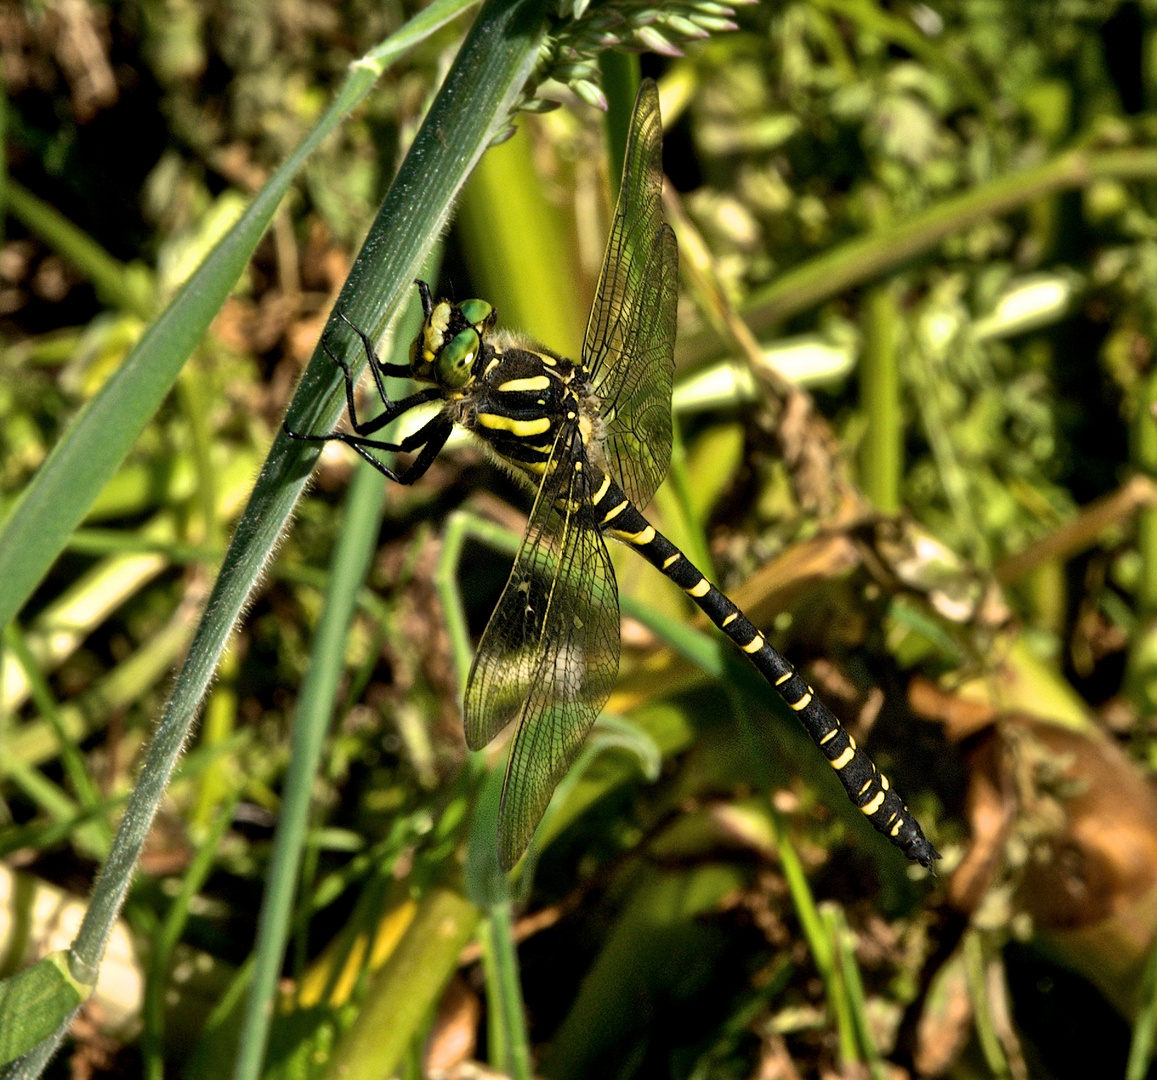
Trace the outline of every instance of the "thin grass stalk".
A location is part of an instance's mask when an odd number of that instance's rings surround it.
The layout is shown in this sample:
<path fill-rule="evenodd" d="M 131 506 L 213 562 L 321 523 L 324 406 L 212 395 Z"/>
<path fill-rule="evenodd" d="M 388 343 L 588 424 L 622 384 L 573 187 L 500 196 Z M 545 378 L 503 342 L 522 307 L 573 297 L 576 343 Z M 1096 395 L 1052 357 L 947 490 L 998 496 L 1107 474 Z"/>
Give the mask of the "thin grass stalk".
<path fill-rule="evenodd" d="M 992 1075 L 999 1080 L 1011 1077 L 1008 1061 L 995 1025 L 987 992 L 985 945 L 981 933 L 975 930 L 968 930 L 965 935 L 962 944 L 965 970 L 973 1011 L 975 1029 L 984 1059 Z"/>
<path fill-rule="evenodd" d="M 491 1066 L 517 1080 L 531 1080 L 528 1036 L 511 915 L 512 900 L 511 879 L 499 866 L 497 839 L 500 801 L 504 782 L 506 761 L 505 755 L 497 761 L 478 787 L 468 834 L 463 881 L 467 898 L 485 914 L 479 923 L 477 939 L 479 944 L 485 981 L 488 1016 L 488 1057 Z M 484 754 L 478 751 L 471 758 L 476 773 L 481 773 L 485 766 Z M 533 847 L 522 867 L 522 876 L 532 872 Z"/>
<path fill-rule="evenodd" d="M 212 870 L 220 843 L 232 821 L 240 791 L 219 806 L 217 818 L 200 844 L 184 875 L 179 892 L 173 899 L 158 933 L 154 935 L 148 969 L 143 1010 L 143 1029 L 140 1042 L 143 1071 L 146 1080 L 164 1080 L 164 1009 L 173 952 L 184 930 L 193 898 L 199 893 Z"/>
<path fill-rule="evenodd" d="M 867 424 L 860 453 L 860 486 L 877 510 L 883 514 L 894 515 L 900 511 L 900 493 L 903 465 L 903 431 L 900 406 L 900 381 L 898 363 L 900 328 L 900 317 L 893 283 L 885 282 L 868 292 L 865 305 L 865 341 L 859 369 L 861 410 Z"/>
<path fill-rule="evenodd" d="M 836 953 L 831 930 L 812 893 L 800 858 L 791 841 L 780 814 L 769 797 L 766 802 L 773 840 L 790 897 L 814 963 L 825 987 L 825 993 L 832 1008 L 840 1038 L 841 1047 L 845 1046 L 847 1039 L 848 1011 L 844 997 L 844 991 L 837 967 Z M 749 743 L 754 747 L 755 739 L 746 712 L 741 710 L 741 727 Z M 770 789 L 770 778 L 766 778 L 764 787 Z M 763 757 L 755 755 L 762 767 Z"/>
<path fill-rule="evenodd" d="M 1152 375 L 1141 385 L 1140 400 L 1136 401 L 1131 436 L 1131 456 L 1135 467 L 1146 476 L 1157 476 L 1157 425 L 1151 412 L 1157 400 L 1157 375 Z M 1157 616 L 1157 511 L 1144 506 L 1138 513 L 1138 548 L 1143 563 L 1136 594 L 1138 614 L 1142 620 L 1149 620 Z"/>
<path fill-rule="evenodd" d="M 529 1045 L 520 983 L 517 951 L 514 941 L 510 902 L 492 904 L 480 926 L 479 938 L 482 944 L 487 987 L 487 1000 L 491 1010 L 489 1030 L 497 1045 L 490 1044 L 490 1065 L 516 1080 L 532 1080 Z"/>
<path fill-rule="evenodd" d="M 627 138 L 629 123 L 641 78 L 638 56 L 614 50 L 604 50 L 598 57 L 602 88 L 607 101 L 607 109 L 604 119 L 604 129 L 608 158 L 608 177 L 610 182 L 612 206 L 617 201 L 626 154 Z"/>
<path fill-rule="evenodd" d="M 324 741 L 329 728 L 344 662 L 345 646 L 358 595 L 368 569 L 379 533 L 385 477 L 361 460 L 348 493 L 345 521 L 332 558 L 329 587 L 311 651 L 311 662 L 302 687 L 293 724 L 292 748 L 275 835 L 267 884 L 262 903 L 255 946 L 256 958 L 234 1071 L 237 1080 L 250 1080 L 260 1075 L 272 1019 L 274 998 L 291 924 L 293 903 L 309 821 L 309 810 Z"/>
<path fill-rule="evenodd" d="M 88 691 L 58 709 L 59 726 L 65 737 L 78 742 L 99 728 L 109 713 L 130 707 L 166 676 L 191 639 L 193 631 L 191 613 L 183 607 L 151 638 L 129 657 L 120 663 Z M 0 777 L 5 776 L 14 762 L 32 765 L 50 759 L 57 753 L 58 741 L 55 729 L 43 718 L 30 721 L 8 738 L 0 759 Z"/>
<path fill-rule="evenodd" d="M 882 1059 L 871 1030 L 866 1009 L 866 997 L 861 974 L 855 958 L 853 935 L 848 927 L 843 909 L 834 904 L 825 909 L 832 931 L 832 939 L 840 968 L 842 985 L 846 995 L 860 1053 L 867 1065 L 873 1080 L 885 1080 L 885 1073 Z"/>
<path fill-rule="evenodd" d="M 125 264 L 111 255 L 99 244 L 50 205 L 37 197 L 14 180 L 7 178 L 7 208 L 28 229 L 85 275 L 93 285 L 99 299 L 107 305 L 136 315 L 145 321 L 153 317 L 156 305 L 155 284 L 151 271 L 142 264 Z"/>
<path fill-rule="evenodd" d="M 4 643 L 24 669 L 29 685 L 32 700 L 56 735 L 63 770 L 81 806 L 89 810 L 100 801 L 100 795 L 90 776 L 76 742 L 61 721 L 59 704 L 55 699 L 23 635 L 15 624 L 11 623 L 4 630 Z"/>
<path fill-rule="evenodd" d="M 16 787 L 48 817 L 58 822 L 75 818 L 82 812 L 82 808 L 71 797 L 68 793 L 38 770 L 20 763 L 13 766 L 10 771 L 9 778 Z M 92 854 L 99 852 L 101 848 L 96 848 Z"/>
<path fill-rule="evenodd" d="M 1125 1076 L 1125 1080 L 1143 1080 L 1147 1076 L 1154 1054 L 1155 1035 L 1157 1035 L 1157 943 L 1153 943 L 1143 974 L 1139 997 L 1139 1004 L 1134 1021 Z"/>
<path fill-rule="evenodd" d="M 741 314 L 753 333 L 766 336 L 793 317 L 851 289 L 886 276 L 933 249 L 944 240 L 984 220 L 1017 211 L 1042 198 L 1087 185 L 1098 179 L 1143 180 L 1157 179 L 1157 150 L 1146 147 L 1104 151 L 1082 147 L 1062 152 L 1039 166 L 998 176 L 959 195 L 944 199 L 927 210 L 832 247 L 781 275 L 749 296 Z M 678 350 L 681 371 L 701 365 L 724 351 L 718 333 L 707 331 L 684 340 Z"/>
<path fill-rule="evenodd" d="M 841 922 L 835 904 L 827 903 L 819 910 L 828 950 L 833 960 L 825 980 L 825 986 L 828 1000 L 834 1014 L 838 1045 L 838 1056 L 842 1068 L 849 1071 L 862 1062 L 857 1038 L 852 1006 L 842 966 L 838 961 L 839 951 L 839 935 Z"/>
<path fill-rule="evenodd" d="M 68 841 L 82 828 L 93 823 L 103 824 L 106 819 L 122 807 L 127 797 L 122 795 L 107 799 L 90 808 L 78 812 L 72 817 L 48 823 L 39 820 L 26 825 L 7 828 L 0 843 L 0 858 L 4 858 L 18 851 L 29 849 L 45 850 Z M 20 770 L 24 767 L 19 767 L 13 776 L 14 782 L 20 784 Z"/>

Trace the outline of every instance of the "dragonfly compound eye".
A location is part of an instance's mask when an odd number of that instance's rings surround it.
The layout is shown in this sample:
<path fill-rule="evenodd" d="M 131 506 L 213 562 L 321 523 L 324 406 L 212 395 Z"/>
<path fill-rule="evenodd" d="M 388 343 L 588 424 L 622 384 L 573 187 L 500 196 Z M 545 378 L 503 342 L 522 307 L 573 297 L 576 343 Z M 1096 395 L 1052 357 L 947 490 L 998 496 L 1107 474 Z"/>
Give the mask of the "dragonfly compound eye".
<path fill-rule="evenodd" d="M 492 318 L 493 306 L 484 300 L 478 299 L 469 299 L 458 305 L 462 316 L 471 327 L 480 328 Z"/>
<path fill-rule="evenodd" d="M 438 356 L 436 373 L 438 384 L 449 389 L 460 389 L 470 380 L 474 361 L 481 343 L 480 337 L 477 331 L 471 328 L 460 331 L 449 343 L 444 346 Z"/>

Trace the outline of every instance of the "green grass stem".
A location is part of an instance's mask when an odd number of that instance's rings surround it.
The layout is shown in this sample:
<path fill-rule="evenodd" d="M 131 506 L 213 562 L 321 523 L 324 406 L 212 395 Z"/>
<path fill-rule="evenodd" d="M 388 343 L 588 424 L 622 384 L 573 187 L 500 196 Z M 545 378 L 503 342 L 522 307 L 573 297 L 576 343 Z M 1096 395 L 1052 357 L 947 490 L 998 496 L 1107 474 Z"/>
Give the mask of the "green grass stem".
<path fill-rule="evenodd" d="M 884 1064 L 873 1035 L 867 1014 L 867 1002 L 862 977 L 854 954 L 854 938 L 847 924 L 843 908 L 835 904 L 825 905 L 824 914 L 839 967 L 841 984 L 847 1000 L 848 1012 L 853 1025 L 860 1058 L 867 1064 L 872 1080 L 885 1080 Z"/>
<path fill-rule="evenodd" d="M 186 869 L 178 893 L 172 900 L 161 927 L 153 936 L 148 964 L 143 1011 L 143 1030 L 141 1036 L 142 1071 L 146 1080 L 164 1080 L 164 1028 L 165 996 L 168 989 L 173 953 L 183 933 L 193 900 L 203 887 L 213 869 L 220 843 L 233 820 L 234 812 L 240 791 L 219 805 L 216 819 L 197 847 L 193 858 Z"/>
<path fill-rule="evenodd" d="M 479 928 L 486 982 L 488 1005 L 489 1058 L 491 1066 L 515 1080 L 531 1080 L 532 1074 L 523 1000 L 519 978 L 517 950 L 514 944 L 510 902 L 491 905 Z M 495 843 L 493 835 L 488 842 Z"/>
<path fill-rule="evenodd" d="M 834 1015 L 840 1064 L 844 1070 L 854 1070 L 863 1060 L 858 1043 L 853 1006 L 846 981 L 839 940 L 841 923 L 836 913 L 834 904 L 826 903 L 820 909 L 820 917 L 829 953 L 833 962 L 823 974 L 828 1001 Z"/>
<path fill-rule="evenodd" d="M 927 210 L 839 244 L 789 270 L 749 296 L 742 312 L 746 324 L 758 335 L 770 335 L 788 319 L 852 289 L 887 276 L 950 237 L 986 219 L 1018 211 L 1044 197 L 1085 186 L 1098 179 L 1141 180 L 1157 178 L 1157 149 L 1100 150 L 1081 147 L 1065 151 L 1041 165 L 1001 175 L 941 201 Z M 699 367 L 725 350 L 714 330 L 687 336 L 676 350 L 681 370 Z"/>
<path fill-rule="evenodd" d="M 155 314 L 156 297 L 153 273 L 141 263 L 127 265 L 114 258 L 89 236 L 51 206 L 9 177 L 7 189 L 7 208 L 29 230 L 69 262 L 92 283 L 100 300 L 107 305 L 136 315 L 147 321 Z"/>
<path fill-rule="evenodd" d="M 311 662 L 300 693 L 293 724 L 290 761 L 283 787 L 284 794 L 276 829 L 270 867 L 259 919 L 255 947 L 256 959 L 234 1072 L 236 1080 L 252 1080 L 260 1075 L 273 1013 L 273 1002 L 289 933 L 312 796 L 325 738 L 330 726 L 342 671 L 349 625 L 379 535 L 385 477 L 364 462 L 360 461 L 348 493 L 345 521 L 331 563 L 329 588 L 311 651 Z"/>
<path fill-rule="evenodd" d="M 860 452 L 859 485 L 877 510 L 883 514 L 894 515 L 900 511 L 904 436 L 900 403 L 901 383 L 898 360 L 901 320 L 894 284 L 885 282 L 869 291 L 865 304 L 864 347 L 859 368 L 861 409 L 867 424 Z"/>
<path fill-rule="evenodd" d="M 1125 1076 L 1125 1080 L 1143 1080 L 1149 1074 L 1149 1066 L 1153 1059 L 1155 1038 L 1157 1034 L 1157 942 L 1151 946 L 1144 970 L 1139 996 L 1139 1003 L 1134 1020 Z"/>
<path fill-rule="evenodd" d="M 598 61 L 603 91 L 607 101 L 604 127 L 608 158 L 608 177 L 610 182 L 612 205 L 618 197 L 626 151 L 629 123 L 641 79 L 638 57 L 616 50 L 605 50 L 599 54 Z"/>

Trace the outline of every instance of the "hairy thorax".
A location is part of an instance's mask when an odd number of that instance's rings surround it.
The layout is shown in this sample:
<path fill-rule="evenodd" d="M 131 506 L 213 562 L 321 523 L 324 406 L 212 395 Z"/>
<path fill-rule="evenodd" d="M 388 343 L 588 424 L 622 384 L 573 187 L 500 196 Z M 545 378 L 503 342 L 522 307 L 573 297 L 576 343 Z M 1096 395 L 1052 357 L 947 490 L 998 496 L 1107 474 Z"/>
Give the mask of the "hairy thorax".
<path fill-rule="evenodd" d="M 587 460 L 601 469 L 603 428 L 599 400 L 593 393 L 583 367 L 522 337 L 500 332 L 487 341 L 475 364 L 475 380 L 450 407 L 453 420 L 480 438 L 500 463 L 537 485 L 547 472 L 584 449 Z M 555 461 L 551 461 L 557 441 L 560 452 Z M 582 448 L 571 433 L 578 430 Z"/>

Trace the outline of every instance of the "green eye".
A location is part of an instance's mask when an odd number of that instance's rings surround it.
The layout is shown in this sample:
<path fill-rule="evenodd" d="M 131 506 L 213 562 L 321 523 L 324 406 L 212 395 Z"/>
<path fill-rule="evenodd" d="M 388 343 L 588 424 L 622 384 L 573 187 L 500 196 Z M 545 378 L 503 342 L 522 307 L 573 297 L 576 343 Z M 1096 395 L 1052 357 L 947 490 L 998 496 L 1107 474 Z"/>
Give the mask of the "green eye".
<path fill-rule="evenodd" d="M 478 326 L 489 316 L 493 309 L 491 305 L 482 299 L 469 299 L 459 304 L 459 309 L 462 315 L 471 326 Z"/>
<path fill-rule="evenodd" d="M 474 360 L 480 345 L 480 337 L 474 329 L 467 329 L 458 333 L 441 351 L 437 360 L 437 380 L 440 385 L 452 389 L 461 388 L 469 381 Z"/>

